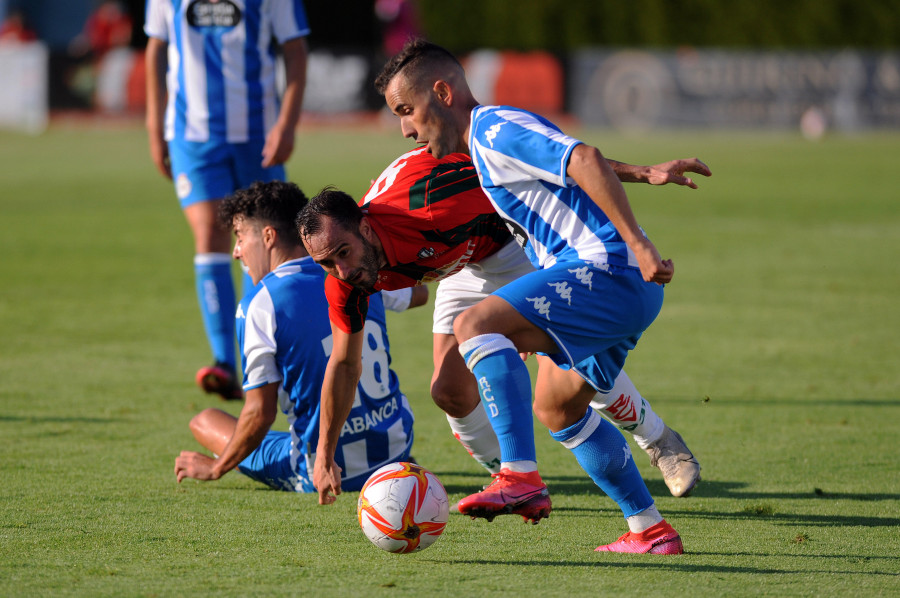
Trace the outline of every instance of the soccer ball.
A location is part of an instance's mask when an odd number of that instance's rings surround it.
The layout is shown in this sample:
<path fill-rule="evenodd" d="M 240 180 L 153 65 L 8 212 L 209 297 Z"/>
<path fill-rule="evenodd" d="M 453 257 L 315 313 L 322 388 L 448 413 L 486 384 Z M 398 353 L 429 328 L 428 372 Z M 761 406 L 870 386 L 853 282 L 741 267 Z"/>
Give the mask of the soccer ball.
<path fill-rule="evenodd" d="M 435 542 L 442 533 L 448 520 L 449 506 L 447 493 L 437 477 L 431 472 L 413 463 L 399 462 L 386 465 L 372 474 L 361 489 L 358 502 L 358 517 L 361 528 L 372 543 L 383 550 L 396 553 L 407 553 L 423 550 Z"/>

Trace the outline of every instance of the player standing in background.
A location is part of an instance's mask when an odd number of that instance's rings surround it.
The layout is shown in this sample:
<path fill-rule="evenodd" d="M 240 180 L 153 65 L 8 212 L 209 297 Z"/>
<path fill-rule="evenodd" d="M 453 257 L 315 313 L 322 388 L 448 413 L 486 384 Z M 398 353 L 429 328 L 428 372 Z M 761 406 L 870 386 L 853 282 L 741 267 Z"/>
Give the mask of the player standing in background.
<path fill-rule="evenodd" d="M 470 154 L 483 188 L 497 211 L 526 247 L 537 270 L 504 287 L 459 316 L 453 325 L 461 352 L 474 376 L 500 442 L 503 468 L 490 487 L 459 502 L 460 513 L 491 518 L 548 493 L 537 469 L 531 422 L 530 376 L 518 353 L 542 352 L 583 378 L 579 392 L 553 395 L 538 381 L 533 409 L 537 417 L 574 456 L 597 485 L 621 507 L 630 530 L 615 543 L 598 547 L 598 551 L 674 554 L 683 552 L 680 536 L 659 514 L 641 478 L 623 436 L 589 406 L 596 391 L 612 388 L 628 354 L 662 307 L 663 285 L 673 279 L 674 263 L 663 259 L 635 221 L 620 179 L 626 180 L 597 150 L 563 134 L 555 125 L 536 115 L 510 107 L 480 106 L 472 95 L 459 62 L 447 50 L 421 40 L 411 42 L 387 64 L 375 82 L 391 110 L 400 117 L 401 133 L 423 144 L 437 159 L 455 152 Z M 690 171 L 708 175 L 706 166 L 695 160 Z"/>
<path fill-rule="evenodd" d="M 334 410 L 331 428 L 322 427 L 316 483 L 322 503 L 333 502 L 330 492 L 340 493 L 339 475 L 329 471 L 329 443 L 334 443 L 342 421 L 342 411 L 352 400 L 352 387 L 340 388 L 339 378 L 351 379 L 360 361 L 360 345 L 353 342 L 370 293 L 439 280 L 434 312 L 434 370 L 431 393 L 436 404 L 446 412 L 452 431 L 473 457 L 494 474 L 500 471 L 500 448 L 478 396 L 475 380 L 459 353 L 452 326 L 455 317 L 497 289 L 535 270 L 481 189 L 472 163 L 462 154 L 451 154 L 438 161 L 422 147 L 400 156 L 379 176 L 358 206 L 349 195 L 329 188 L 312 199 L 298 218 L 298 227 L 309 252 L 331 275 L 325 282 L 330 316 L 335 324 L 334 368 L 330 368 L 325 386 L 336 390 L 323 398 L 322 412 Z M 633 433 L 640 446 L 649 446 L 651 455 L 665 453 L 664 460 L 674 472 L 666 476 L 667 485 L 696 484 L 700 467 L 682 442 L 680 452 L 660 442 L 674 434 L 640 396 L 624 372 L 619 373 L 611 392 L 596 394 L 594 405 L 619 425 Z M 542 499 L 514 505 L 510 511 L 533 520 L 545 515 L 549 501 Z M 681 162 L 675 161 L 649 168 L 662 178 Z M 539 357 L 540 367 L 560 371 L 547 357 Z M 690 460 L 680 459 L 685 452 Z"/>
<path fill-rule="evenodd" d="M 216 226 L 216 202 L 255 181 L 286 180 L 283 164 L 293 152 L 295 132 L 300 116 L 306 78 L 308 25 L 302 0 L 148 0 L 146 12 L 147 109 L 146 122 L 151 156 L 160 173 L 174 180 L 175 190 L 194 238 L 194 265 L 197 296 L 214 363 L 197 371 L 197 383 L 207 392 L 214 392 L 226 399 L 241 399 L 241 386 L 236 374 L 234 323 L 235 291 L 231 272 L 230 233 Z M 281 99 L 276 89 L 276 62 L 272 42 L 279 43 L 284 60 L 286 85 Z M 244 290 L 250 289 L 245 275 Z"/>
<path fill-rule="evenodd" d="M 293 221 L 307 199 L 295 184 L 280 182 L 256 183 L 220 203 L 221 220 L 235 231 L 234 258 L 242 261 L 256 287 L 241 300 L 236 317 L 239 343 L 243 352 L 245 401 L 239 419 L 219 409 L 206 409 L 191 420 L 190 427 L 199 443 L 218 456 L 213 458 L 193 451 L 183 451 L 174 463 L 178 482 L 187 477 L 213 481 L 233 469 L 277 489 L 313 493 L 311 478 L 319 428 L 319 400 L 332 340 L 323 288 L 325 272 L 306 255 Z M 413 415 L 392 369 L 381 294 L 377 294 L 362 324 L 366 361 L 348 417 L 340 431 L 336 457 L 343 470 L 343 483 L 350 489 L 359 490 L 372 472 L 388 463 L 408 460 L 413 438 Z M 286 414 L 291 432 L 269 431 L 279 408 Z"/>

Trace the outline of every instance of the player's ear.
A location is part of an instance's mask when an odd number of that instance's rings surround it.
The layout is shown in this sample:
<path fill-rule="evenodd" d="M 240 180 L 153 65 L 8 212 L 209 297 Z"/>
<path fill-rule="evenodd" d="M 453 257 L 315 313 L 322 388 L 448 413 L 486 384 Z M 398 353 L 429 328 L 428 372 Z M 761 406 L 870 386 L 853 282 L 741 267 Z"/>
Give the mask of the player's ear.
<path fill-rule="evenodd" d="M 362 237 L 367 241 L 371 242 L 372 231 L 371 226 L 366 216 L 363 216 L 359 224 L 359 232 Z"/>
<path fill-rule="evenodd" d="M 276 243 L 277 239 L 277 232 L 274 227 L 270 226 L 265 226 L 262 230 L 262 238 L 265 248 L 271 248 Z"/>
<path fill-rule="evenodd" d="M 453 96 L 453 89 L 447 81 L 439 78 L 433 85 L 433 92 L 438 101 L 448 107 L 452 104 Z"/>

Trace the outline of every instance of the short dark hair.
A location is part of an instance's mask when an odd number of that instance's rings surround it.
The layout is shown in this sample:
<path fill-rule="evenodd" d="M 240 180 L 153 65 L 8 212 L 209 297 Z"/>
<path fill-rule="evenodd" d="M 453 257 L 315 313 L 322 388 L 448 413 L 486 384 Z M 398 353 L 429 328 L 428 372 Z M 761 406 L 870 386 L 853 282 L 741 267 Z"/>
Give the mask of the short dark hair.
<path fill-rule="evenodd" d="M 311 199 L 302 211 L 297 215 L 295 223 L 297 232 L 301 238 L 307 238 L 320 232 L 322 226 L 321 217 L 328 217 L 345 229 L 359 235 L 359 225 L 364 215 L 360 206 L 350 195 L 333 187 L 326 187 Z"/>
<path fill-rule="evenodd" d="M 292 245 L 302 245 L 294 224 L 295 218 L 308 202 L 307 198 L 300 188 L 294 183 L 278 181 L 266 182 L 257 181 L 248 187 L 237 191 L 219 203 L 218 210 L 219 223 L 231 230 L 235 218 L 254 219 L 273 227 L 282 241 Z"/>
<path fill-rule="evenodd" d="M 375 87 L 379 94 L 384 95 L 386 89 L 391 80 L 402 71 L 407 80 L 418 86 L 423 76 L 434 66 L 450 67 L 462 71 L 462 66 L 454 55 L 444 48 L 420 38 L 408 40 L 401 51 L 387 62 L 375 80 Z"/>

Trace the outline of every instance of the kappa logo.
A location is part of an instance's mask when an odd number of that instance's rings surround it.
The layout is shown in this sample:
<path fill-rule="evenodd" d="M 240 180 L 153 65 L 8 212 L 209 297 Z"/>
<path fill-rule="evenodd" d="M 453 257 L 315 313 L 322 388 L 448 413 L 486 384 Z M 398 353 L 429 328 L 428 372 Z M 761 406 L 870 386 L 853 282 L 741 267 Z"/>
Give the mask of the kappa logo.
<path fill-rule="evenodd" d="M 548 283 L 547 282 L 548 286 L 554 287 L 555 292 L 571 306 L 571 296 L 572 290 L 566 281 L 561 282 L 552 282 Z"/>
<path fill-rule="evenodd" d="M 485 132 L 485 137 L 492 149 L 493 147 L 493 141 L 496 137 L 501 127 L 505 124 L 508 124 L 504 121 L 493 125 Z"/>
<path fill-rule="evenodd" d="M 630 448 L 628 444 L 626 443 L 623 449 L 624 457 L 624 462 L 622 468 L 623 470 L 628 463 L 628 461 L 632 459 L 632 453 Z"/>
<path fill-rule="evenodd" d="M 418 259 L 425 259 L 433 257 L 435 254 L 435 250 L 430 247 L 425 248 L 421 248 L 417 254 Z"/>
<path fill-rule="evenodd" d="M 239 304 L 235 315 L 236 319 L 245 319 L 246 317 L 241 304 Z"/>
<path fill-rule="evenodd" d="M 575 275 L 578 280 L 584 285 L 588 286 L 589 290 L 592 290 L 592 282 L 593 272 L 586 266 L 582 266 L 584 267 L 569 270 L 567 271 Z"/>
<path fill-rule="evenodd" d="M 545 296 L 535 297 L 530 298 L 526 297 L 526 301 L 531 302 L 535 310 L 541 315 L 545 316 L 548 321 L 550 320 L 549 313 L 552 303 L 548 301 Z"/>

